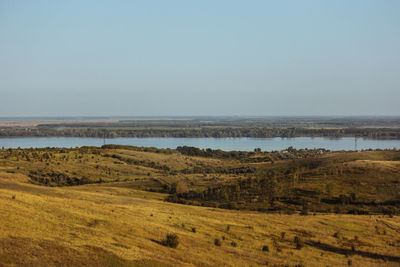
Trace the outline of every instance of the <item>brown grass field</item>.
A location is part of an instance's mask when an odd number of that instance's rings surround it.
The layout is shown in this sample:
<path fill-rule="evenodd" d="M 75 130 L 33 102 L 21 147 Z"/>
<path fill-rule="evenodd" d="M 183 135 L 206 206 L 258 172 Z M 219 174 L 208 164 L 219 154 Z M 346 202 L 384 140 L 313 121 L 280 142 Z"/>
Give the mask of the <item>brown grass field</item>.
<path fill-rule="evenodd" d="M 170 169 L 181 170 L 192 165 L 222 166 L 229 167 L 243 164 L 238 161 L 184 156 L 176 153 L 168 154 L 135 151 L 119 149 L 99 153 L 79 153 L 73 150 L 67 152 L 68 159 L 63 158 L 66 154 L 53 153 L 50 159 L 42 161 L 32 157 L 28 160 L 21 154 L 24 150 L 14 150 L 11 154 L 3 149 L 0 167 L 0 266 L 348 266 L 400 266 L 400 217 L 389 215 L 359 215 L 324 213 L 313 213 L 307 216 L 268 213 L 246 210 L 232 210 L 177 204 L 164 201 L 167 194 L 141 190 L 153 185 L 151 181 L 155 178 L 168 182 L 185 180 L 188 187 L 202 188 L 215 174 L 171 174 L 159 169 L 146 166 L 149 161 L 169 166 Z M 326 154 L 321 158 L 347 157 L 346 161 L 339 163 L 348 168 L 362 168 L 368 173 L 380 174 L 381 183 L 388 179 L 399 181 L 398 173 L 400 166 L 396 153 L 386 152 L 363 153 L 357 154 Z M 84 176 L 93 181 L 100 178 L 107 182 L 61 187 L 32 184 L 28 173 L 33 170 L 54 171 Z M 146 162 L 138 165 L 128 164 L 104 155 L 111 152 Z M 178 248 L 171 248 L 161 244 L 167 233 L 176 233 L 179 238 Z M 240 176 L 223 174 L 217 177 L 222 181 L 228 181 Z M 335 190 L 344 190 L 346 184 L 340 180 Z M 301 247 L 296 247 L 295 236 L 302 241 Z M 368 195 L 371 188 L 367 187 L 361 194 Z M 279 168 L 283 161 L 274 163 L 274 168 Z M 220 239 L 220 246 L 215 245 L 215 239 Z M 299 186 L 310 184 L 309 179 Z M 372 178 L 366 175 L 367 182 Z M 379 197 L 385 198 L 383 192 Z"/>

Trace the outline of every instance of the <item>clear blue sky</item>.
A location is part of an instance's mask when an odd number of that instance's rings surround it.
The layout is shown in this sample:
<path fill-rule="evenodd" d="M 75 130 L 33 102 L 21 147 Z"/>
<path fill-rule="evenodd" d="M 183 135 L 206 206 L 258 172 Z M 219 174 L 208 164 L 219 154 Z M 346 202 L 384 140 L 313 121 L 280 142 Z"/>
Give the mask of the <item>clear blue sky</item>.
<path fill-rule="evenodd" d="M 231 0 L 205 1 L 163 1 L 26 1 L 0 0 L 0 116 L 153 115 L 400 115 L 400 1 L 369 0 L 301 1 L 235 1 Z"/>

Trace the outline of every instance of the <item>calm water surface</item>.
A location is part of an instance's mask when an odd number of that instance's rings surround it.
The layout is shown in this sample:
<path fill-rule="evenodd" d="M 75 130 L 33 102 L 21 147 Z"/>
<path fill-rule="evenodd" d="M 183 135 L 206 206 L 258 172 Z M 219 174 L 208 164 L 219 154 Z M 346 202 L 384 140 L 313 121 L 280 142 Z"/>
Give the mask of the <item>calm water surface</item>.
<path fill-rule="evenodd" d="M 165 148 L 175 148 L 182 145 L 204 148 L 220 149 L 227 151 L 236 150 L 247 151 L 251 151 L 255 148 L 260 148 L 264 151 L 282 150 L 291 146 L 298 149 L 303 148 L 325 148 L 330 150 L 334 150 L 377 149 L 390 149 L 395 148 L 400 149 L 400 140 L 377 140 L 357 138 L 343 138 L 335 139 L 316 137 L 278 138 L 276 138 L 121 138 L 105 139 L 105 144 L 115 144 Z M 104 140 L 100 138 L 55 137 L 36 137 L 32 138 L 0 138 L 0 147 L 9 148 L 15 148 L 19 147 L 24 148 L 61 147 L 92 146 L 100 146 L 104 144 Z"/>

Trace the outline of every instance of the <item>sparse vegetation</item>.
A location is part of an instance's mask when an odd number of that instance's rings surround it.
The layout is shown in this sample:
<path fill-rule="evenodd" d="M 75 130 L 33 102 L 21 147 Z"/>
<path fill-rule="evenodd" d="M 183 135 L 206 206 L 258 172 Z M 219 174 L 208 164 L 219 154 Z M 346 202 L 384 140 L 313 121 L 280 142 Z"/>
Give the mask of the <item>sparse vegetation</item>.
<path fill-rule="evenodd" d="M 284 240 L 285 238 L 286 232 L 281 232 L 281 240 Z"/>
<path fill-rule="evenodd" d="M 296 246 L 296 249 L 301 250 L 304 246 L 304 242 L 302 238 L 298 236 L 295 236 L 294 238 L 294 242 Z"/>
<path fill-rule="evenodd" d="M 343 239 L 343 235 L 339 232 L 335 232 L 333 236 L 334 237 L 339 239 Z"/>
<path fill-rule="evenodd" d="M 269 246 L 265 245 L 262 247 L 262 251 L 267 252 L 269 252 Z"/>
<path fill-rule="evenodd" d="M 167 234 L 165 240 L 164 239 L 161 243 L 165 246 L 173 248 L 176 248 L 179 244 L 179 237 L 174 233 L 169 233 L 171 234 Z"/>
<path fill-rule="evenodd" d="M 3 216 L 0 222 L 0 263 L 6 265 L 55 265 L 77 259 L 68 265 L 86 265 L 94 258 L 96 265 L 105 265 L 105 256 L 118 263 L 135 266 L 139 250 L 148 264 L 199 265 L 203 266 L 228 265 L 232 266 L 265 264 L 294 266 L 303 262 L 311 266 L 325 265 L 338 266 L 346 264 L 349 256 L 357 258 L 357 265 L 365 263 L 378 265 L 382 260 L 398 265 L 400 259 L 397 255 L 400 237 L 396 229 L 400 226 L 398 210 L 399 151 L 327 152 L 319 155 L 301 156 L 293 149 L 288 150 L 288 159 L 275 159 L 274 163 L 257 159 L 269 154 L 257 151 L 239 160 L 232 158 L 187 156 L 174 150 L 149 152 L 141 147 L 84 147 L 77 149 L 0 149 L 0 210 Z M 306 207 L 314 216 L 300 217 L 299 215 Z M 212 255 L 208 252 L 220 244 L 219 252 Z M 175 201 L 183 205 L 163 201 L 167 198 L 176 197 Z M 174 240 L 178 241 L 177 249 L 169 249 Z M 52 252 L 51 247 L 57 248 L 57 253 Z M 335 215 L 336 206 L 341 214 Z M 174 233 L 169 238 L 164 233 Z M 264 246 L 268 247 L 270 253 L 266 253 Z M 44 255 L 39 258 L 33 255 Z"/>
<path fill-rule="evenodd" d="M 216 238 L 214 240 L 214 245 L 217 246 L 221 246 L 221 242 L 220 239 Z"/>

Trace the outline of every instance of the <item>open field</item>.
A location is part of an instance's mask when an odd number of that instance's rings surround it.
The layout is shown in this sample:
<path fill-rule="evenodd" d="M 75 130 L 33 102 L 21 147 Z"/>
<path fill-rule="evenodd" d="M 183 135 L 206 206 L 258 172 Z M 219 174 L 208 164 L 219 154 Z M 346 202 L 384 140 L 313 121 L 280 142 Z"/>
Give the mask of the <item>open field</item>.
<path fill-rule="evenodd" d="M 189 148 L 178 150 L 116 146 L 107 146 L 103 148 L 58 149 L 3 149 L 0 153 L 0 260 L 0 266 L 28 265 L 33 266 L 263 266 L 341 266 L 350 264 L 354 266 L 400 266 L 400 221 L 399 212 L 400 151 L 330 152 L 293 150 L 273 153 L 234 153 L 213 151 L 203 152 Z M 282 186 L 258 186 L 257 182 L 250 182 L 260 188 L 257 192 L 252 186 L 241 186 L 237 199 L 218 197 L 201 199 L 188 197 L 188 192 L 203 192 L 209 188 L 226 188 L 240 181 L 262 181 L 270 176 L 271 171 L 276 174 L 272 177 Z M 175 249 L 162 244 L 168 233 L 175 233 L 179 239 L 179 244 Z M 189 205 L 166 202 L 173 195 Z M 363 211 L 366 215 L 347 214 L 355 210 Z M 264 188 L 276 188 L 272 193 Z M 253 202 L 255 197 L 261 200 Z"/>
<path fill-rule="evenodd" d="M 400 262 L 400 221 L 398 216 L 391 218 L 384 216 L 318 214 L 314 216 L 267 214 L 255 212 L 221 210 L 168 203 L 162 201 L 163 195 L 133 190 L 105 184 L 58 188 L 37 186 L 18 182 L 23 177 L 8 177 L 1 174 L 0 207 L 2 216 L 0 232 L 0 263 L 6 265 L 61 265 L 146 266 L 182 265 L 186 266 L 263 265 L 293 265 L 302 263 L 308 266 L 333 266 L 346 265 L 349 260 L 356 266 L 397 266 Z M 180 244 L 175 249 L 162 246 L 157 243 L 163 239 L 168 232 L 179 235 Z M 295 235 L 304 239 L 305 245 L 300 251 L 293 242 Z M 221 239 L 221 246 L 214 246 L 214 238 Z M 269 252 L 261 251 L 264 245 L 269 247 Z M 285 237 L 281 238 L 281 232 L 285 232 Z M 334 237 L 335 233 L 340 233 L 338 238 Z M 234 248 L 232 242 L 238 244 Z"/>

